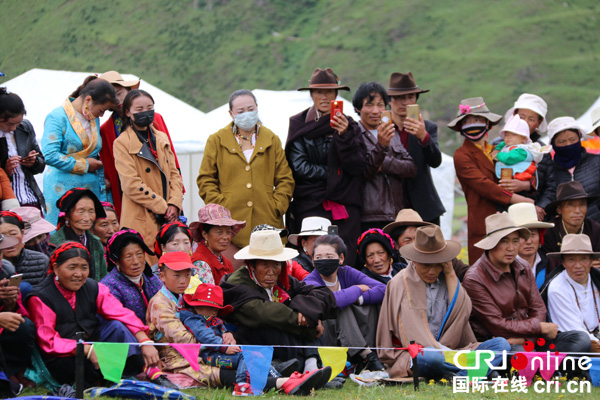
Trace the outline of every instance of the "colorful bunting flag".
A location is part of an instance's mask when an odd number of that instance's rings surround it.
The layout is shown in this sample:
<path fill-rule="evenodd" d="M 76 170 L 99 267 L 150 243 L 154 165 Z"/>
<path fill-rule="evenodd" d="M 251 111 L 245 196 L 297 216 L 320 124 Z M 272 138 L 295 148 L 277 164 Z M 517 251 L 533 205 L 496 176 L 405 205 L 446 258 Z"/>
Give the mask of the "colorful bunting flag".
<path fill-rule="evenodd" d="M 129 344 L 125 343 L 109 343 L 95 342 L 93 350 L 96 355 L 100 369 L 105 379 L 116 383 L 121 380 L 129 349 Z"/>
<path fill-rule="evenodd" d="M 565 353 L 560 353 L 556 355 L 552 353 L 536 352 L 525 352 L 523 353 L 518 353 L 524 355 L 527 359 L 527 366 L 519 371 L 519 375 L 525 377 L 527 381 L 527 386 L 530 386 L 533 378 L 538 371 L 544 380 L 550 380 L 556 369 L 556 365 L 560 365 L 560 364 L 566 355 Z M 541 359 L 541 360 L 532 361 L 535 356 Z"/>
<path fill-rule="evenodd" d="M 338 348 L 324 347 L 319 347 L 318 350 L 320 356 L 324 367 L 329 366 L 333 369 L 329 381 L 336 377 L 339 373 L 343 371 L 346 365 L 347 355 L 347 348 L 343 347 Z"/>
<path fill-rule="evenodd" d="M 273 353 L 273 347 L 267 346 L 241 346 L 245 363 L 246 363 L 250 379 L 250 383 L 252 391 L 255 395 L 260 395 L 266 385 L 267 379 L 271 365 Z"/>
<path fill-rule="evenodd" d="M 199 361 L 198 363 L 199 353 L 201 348 L 201 344 L 193 343 L 171 343 L 171 346 L 177 350 L 190 364 L 190 365 L 194 371 L 200 371 Z"/>
<path fill-rule="evenodd" d="M 476 377 L 482 378 L 486 376 L 489 368 L 485 360 L 489 358 L 482 357 L 484 356 L 476 351 L 471 351 L 468 353 L 466 353 L 466 366 L 473 367 L 477 366 L 477 362 L 479 362 L 479 367 L 474 369 L 468 369 L 468 378 L 470 379 Z"/>

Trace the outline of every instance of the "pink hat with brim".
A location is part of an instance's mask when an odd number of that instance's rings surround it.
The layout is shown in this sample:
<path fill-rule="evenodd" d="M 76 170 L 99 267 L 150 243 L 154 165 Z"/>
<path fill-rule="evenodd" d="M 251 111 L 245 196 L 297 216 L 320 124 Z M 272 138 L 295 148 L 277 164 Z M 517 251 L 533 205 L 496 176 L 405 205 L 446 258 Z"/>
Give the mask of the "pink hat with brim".
<path fill-rule="evenodd" d="M 200 242 L 202 238 L 200 230 L 201 230 L 203 224 L 206 224 L 216 226 L 228 226 L 232 227 L 234 237 L 237 233 L 246 226 L 246 221 L 239 221 L 231 218 L 231 212 L 226 208 L 217 204 L 210 203 L 201 208 L 198 212 L 198 222 L 192 222 L 189 226 L 192 233 L 192 237 L 196 242 Z"/>
<path fill-rule="evenodd" d="M 24 225 L 24 230 L 23 243 L 25 243 L 41 234 L 48 234 L 56 230 L 56 226 L 52 224 L 43 218 L 40 210 L 34 207 L 18 207 L 11 210 L 17 214 L 22 218 Z"/>

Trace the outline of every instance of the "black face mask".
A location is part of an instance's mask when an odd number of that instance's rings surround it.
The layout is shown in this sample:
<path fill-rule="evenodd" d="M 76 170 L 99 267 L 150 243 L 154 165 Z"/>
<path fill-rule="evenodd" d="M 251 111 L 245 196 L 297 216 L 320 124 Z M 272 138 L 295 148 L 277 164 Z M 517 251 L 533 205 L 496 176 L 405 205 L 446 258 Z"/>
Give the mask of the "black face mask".
<path fill-rule="evenodd" d="M 153 122 L 155 113 L 154 110 L 147 110 L 149 111 L 138 112 L 140 113 L 133 114 L 133 120 L 135 124 L 141 127 L 147 127 Z"/>
<path fill-rule="evenodd" d="M 339 259 L 321 259 L 319 260 L 314 260 L 313 263 L 316 270 L 323 276 L 329 276 L 333 274 L 339 267 Z"/>
<path fill-rule="evenodd" d="M 477 141 L 481 139 L 488 131 L 487 124 L 476 123 L 474 124 L 469 124 L 461 127 L 461 134 L 471 141 Z"/>

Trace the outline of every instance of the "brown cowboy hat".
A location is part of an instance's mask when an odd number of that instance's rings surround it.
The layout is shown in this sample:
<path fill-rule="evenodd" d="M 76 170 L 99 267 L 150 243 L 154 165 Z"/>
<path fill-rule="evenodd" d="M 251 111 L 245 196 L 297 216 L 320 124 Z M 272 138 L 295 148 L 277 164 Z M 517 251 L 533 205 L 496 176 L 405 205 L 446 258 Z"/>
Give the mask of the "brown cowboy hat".
<path fill-rule="evenodd" d="M 486 236 L 481 240 L 475 244 L 475 247 L 486 250 L 490 250 L 496 247 L 500 240 L 511 233 L 519 230 L 519 235 L 527 239 L 530 237 L 530 232 L 527 228 L 517 225 L 507 212 L 503 212 L 490 215 L 485 219 L 486 231 Z"/>
<path fill-rule="evenodd" d="M 387 92 L 389 96 L 397 96 L 407 94 L 415 93 L 417 94 L 429 92 L 429 90 L 425 90 L 420 88 L 416 83 L 411 72 L 410 71 L 405 74 L 400 72 L 395 72 L 391 74 L 390 79 L 389 86 Z"/>
<path fill-rule="evenodd" d="M 590 255 L 591 259 L 596 259 L 600 258 L 600 252 L 594 252 L 589 236 L 584 234 L 568 234 L 563 237 L 562 243 L 560 248 L 560 252 L 550 252 L 546 254 L 549 257 L 559 258 L 563 255 L 570 254 L 575 254 Z"/>
<path fill-rule="evenodd" d="M 349 91 L 351 89 L 347 86 L 340 86 L 341 82 L 338 77 L 331 68 L 322 69 L 316 68 L 313 73 L 309 81 L 309 86 L 296 89 L 299 91 L 315 89 L 326 89 L 345 90 Z"/>
<path fill-rule="evenodd" d="M 387 224 L 383 229 L 383 233 L 391 234 L 397 227 L 402 226 L 414 226 L 416 227 L 430 225 L 432 224 L 428 222 L 424 222 L 419 214 L 414 209 L 406 208 L 399 211 L 394 222 Z"/>
<path fill-rule="evenodd" d="M 455 258 L 460 252 L 462 247 L 459 242 L 452 240 L 445 241 L 440 227 L 436 225 L 421 226 L 416 230 L 415 241 L 400 248 L 400 254 L 406 259 L 416 262 L 426 264 L 434 264 L 446 262 Z"/>
<path fill-rule="evenodd" d="M 461 100 L 456 118 L 447 125 L 451 130 L 460 131 L 460 127 L 457 126 L 458 122 L 462 121 L 466 116 L 471 115 L 480 116 L 486 118 L 491 124 L 493 126 L 499 123 L 502 118 L 502 116 L 491 112 L 487 107 L 482 97 L 475 97 Z"/>
<path fill-rule="evenodd" d="M 552 216 L 556 214 L 556 208 L 561 202 L 569 200 L 584 199 L 588 199 L 588 204 L 599 197 L 596 195 L 589 195 L 585 190 L 583 186 L 580 182 L 576 181 L 570 181 L 559 184 L 556 190 L 556 200 L 545 207 L 546 212 Z"/>
<path fill-rule="evenodd" d="M 107 81 L 112 84 L 119 85 L 123 87 L 134 89 L 138 89 L 140 84 L 141 79 L 130 81 L 125 81 L 121 75 L 116 71 L 108 71 L 99 76 L 99 78 Z"/>

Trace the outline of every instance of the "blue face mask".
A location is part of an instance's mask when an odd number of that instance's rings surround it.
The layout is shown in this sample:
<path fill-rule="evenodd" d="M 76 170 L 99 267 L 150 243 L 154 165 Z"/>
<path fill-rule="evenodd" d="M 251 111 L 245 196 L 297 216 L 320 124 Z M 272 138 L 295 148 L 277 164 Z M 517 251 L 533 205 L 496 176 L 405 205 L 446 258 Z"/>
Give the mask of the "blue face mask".
<path fill-rule="evenodd" d="M 578 141 L 574 144 L 562 147 L 553 146 L 555 153 L 554 159 L 557 164 L 565 169 L 569 169 L 577 165 L 581 157 L 581 148 L 582 150 L 581 142 Z"/>
<path fill-rule="evenodd" d="M 234 122 L 236 126 L 240 129 L 244 131 L 252 131 L 256 125 L 258 121 L 258 111 L 248 111 L 250 112 L 245 112 L 234 116 Z"/>

